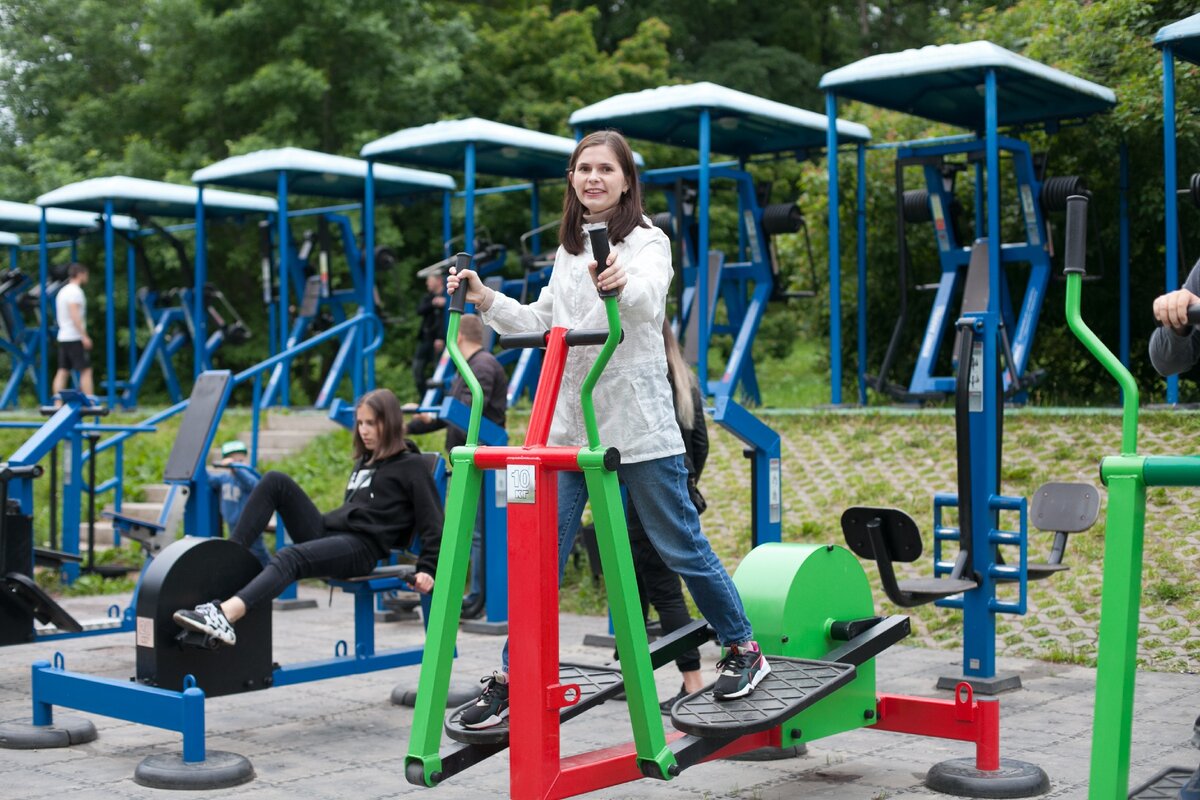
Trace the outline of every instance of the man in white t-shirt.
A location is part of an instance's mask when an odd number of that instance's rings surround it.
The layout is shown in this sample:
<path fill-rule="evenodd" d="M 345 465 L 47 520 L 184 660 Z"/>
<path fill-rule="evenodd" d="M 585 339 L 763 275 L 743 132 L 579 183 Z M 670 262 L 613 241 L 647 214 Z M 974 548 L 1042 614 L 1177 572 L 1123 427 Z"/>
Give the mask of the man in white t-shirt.
<path fill-rule="evenodd" d="M 82 287 L 88 282 L 88 268 L 84 265 L 75 261 L 68 266 L 68 281 L 56 294 L 56 315 L 58 327 L 57 337 L 59 358 L 59 365 L 53 381 L 53 390 L 56 395 L 68 386 L 71 371 L 78 371 L 80 389 L 89 396 L 94 394 L 93 380 L 89 352 L 92 348 L 92 339 L 87 335 L 86 322 L 86 300 Z"/>

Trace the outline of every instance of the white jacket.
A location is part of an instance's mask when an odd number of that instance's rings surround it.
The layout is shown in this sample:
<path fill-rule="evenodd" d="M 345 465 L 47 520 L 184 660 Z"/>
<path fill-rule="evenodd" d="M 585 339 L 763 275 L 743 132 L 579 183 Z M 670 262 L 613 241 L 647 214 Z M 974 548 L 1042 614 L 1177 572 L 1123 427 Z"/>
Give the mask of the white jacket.
<path fill-rule="evenodd" d="M 666 297 L 673 274 L 669 241 L 662 231 L 654 227 L 635 229 L 613 249 L 629 278 L 617 302 L 624 335 L 595 387 L 593 395 L 601 445 L 618 448 L 623 463 L 635 463 L 684 453 L 684 446 L 675 414 L 667 373 L 662 332 Z M 534 302 L 526 306 L 498 292 L 490 308 L 481 314 L 483 321 L 501 334 L 546 330 L 553 327 L 607 329 L 607 314 L 586 266 L 593 261 L 588 237 L 584 236 L 585 250 L 579 255 L 572 255 L 559 246 L 549 283 Z M 587 440 L 580 399 L 581 385 L 600 351 L 600 346 L 579 346 L 569 350 L 548 443 L 557 446 L 586 446 Z"/>

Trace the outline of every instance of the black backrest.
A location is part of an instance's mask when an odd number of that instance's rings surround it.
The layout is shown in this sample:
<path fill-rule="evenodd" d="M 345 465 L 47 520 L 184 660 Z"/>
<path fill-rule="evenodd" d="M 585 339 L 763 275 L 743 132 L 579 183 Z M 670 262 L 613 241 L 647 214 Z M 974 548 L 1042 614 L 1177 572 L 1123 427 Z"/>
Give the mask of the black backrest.
<path fill-rule="evenodd" d="M 843 513 L 841 520 L 844 537 L 849 549 L 862 559 L 877 561 L 883 554 L 876 554 L 872 548 L 868 526 L 877 520 L 880 526 L 883 540 L 887 548 L 886 559 L 893 562 L 909 563 L 918 559 L 923 551 L 919 529 L 911 517 L 899 509 L 868 507 L 851 507 Z"/>
<path fill-rule="evenodd" d="M 1039 487 L 1033 496 L 1030 520 L 1035 527 L 1044 531 L 1071 533 L 1084 531 L 1091 527 L 1098 517 L 1100 502 L 1099 492 L 1093 485 L 1085 483 L 1071 483 L 1049 482 Z"/>
<path fill-rule="evenodd" d="M 202 373 L 196 381 L 162 477 L 167 481 L 189 481 L 193 479 L 212 441 L 232 376 L 228 371 L 211 371 Z"/>

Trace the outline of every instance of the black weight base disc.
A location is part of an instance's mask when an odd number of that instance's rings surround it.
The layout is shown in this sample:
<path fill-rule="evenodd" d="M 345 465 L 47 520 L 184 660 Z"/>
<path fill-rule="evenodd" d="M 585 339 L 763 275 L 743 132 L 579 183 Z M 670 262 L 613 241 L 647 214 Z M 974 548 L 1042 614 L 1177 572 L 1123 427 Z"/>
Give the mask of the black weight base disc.
<path fill-rule="evenodd" d="M 808 753 L 806 744 L 802 743 L 798 745 L 780 748 L 770 747 L 764 747 L 727 757 L 725 760 L 748 762 L 758 762 L 773 761 L 804 757 Z"/>
<path fill-rule="evenodd" d="M 1018 798 L 1031 797 L 1043 794 L 1050 790 L 1050 781 L 1043 769 L 1030 763 L 1004 758 L 1000 759 L 999 769 L 992 771 L 983 771 L 976 769 L 973 757 L 946 761 L 934 765 L 926 775 L 926 786 L 935 791 L 954 796 L 978 798 Z"/>
<path fill-rule="evenodd" d="M 477 684 L 462 686 L 456 686 L 452 684 L 448 689 L 447 708 L 455 708 L 476 700 L 482 691 Z M 399 684 L 393 688 L 391 695 L 391 704 L 411 707 L 415 706 L 417 694 L 416 687 L 408 684 Z"/>
<path fill-rule="evenodd" d="M 55 725 L 39 726 L 28 723 L 14 722 L 0 723 L 0 748 L 9 749 L 29 749 L 60 748 L 94 741 L 97 737 L 97 732 L 91 720 L 83 718 L 56 716 Z"/>
<path fill-rule="evenodd" d="M 211 790 L 231 787 L 251 781 L 256 776 L 251 762 L 242 755 L 219 751 L 208 751 L 204 762 L 186 763 L 179 754 L 161 754 L 149 756 L 140 762 L 134 773 L 134 781 L 140 785 L 158 789 L 179 790 Z"/>

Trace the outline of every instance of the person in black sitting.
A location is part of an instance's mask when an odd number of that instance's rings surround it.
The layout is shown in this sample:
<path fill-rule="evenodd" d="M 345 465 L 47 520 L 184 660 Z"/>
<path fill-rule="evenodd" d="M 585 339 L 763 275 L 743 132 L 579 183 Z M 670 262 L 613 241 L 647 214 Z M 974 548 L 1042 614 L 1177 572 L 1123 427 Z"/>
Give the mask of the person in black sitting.
<path fill-rule="evenodd" d="M 354 440 L 355 467 L 347 484 L 343 505 L 323 515 L 293 479 L 281 472 L 269 471 L 251 493 L 230 538 L 249 548 L 278 511 L 294 543 L 274 553 L 264 570 L 230 598 L 175 611 L 173 618 L 181 627 L 207 635 L 228 646 L 236 643 L 234 624 L 252 608 L 276 598 L 296 579 L 321 576 L 348 578 L 368 574 L 394 547 L 407 546 L 418 535 L 422 544 L 413 586 L 422 594 L 433 590 L 443 519 L 442 504 L 427 462 L 412 443 L 406 440 L 401 405 L 391 390 L 379 389 L 364 394 L 356 406 Z"/>
<path fill-rule="evenodd" d="M 1149 344 L 1149 356 L 1153 366 L 1161 375 L 1168 376 L 1179 374 L 1191 369 L 1200 359 L 1200 330 L 1188 323 L 1187 310 L 1189 306 L 1200 303 L 1200 261 L 1196 262 L 1185 281 L 1183 288 L 1160 296 L 1153 301 L 1153 312 L 1155 320 L 1162 325 L 1152 333 Z"/>
<path fill-rule="evenodd" d="M 447 300 L 445 292 L 445 279 L 439 268 L 430 272 L 425 278 L 427 291 L 420 301 L 417 312 L 421 318 L 416 348 L 412 364 L 412 372 L 417 392 L 418 403 L 424 395 L 427 387 L 429 365 L 435 363 L 443 350 L 446 326 L 445 309 Z"/>
<path fill-rule="evenodd" d="M 485 328 L 478 316 L 462 315 L 456 342 L 463 356 L 467 360 L 480 385 L 484 401 L 483 417 L 503 428 L 506 424 L 508 378 L 502 365 L 484 346 Z M 469 594 L 464 599 L 464 617 L 479 616 L 482 591 L 481 574 L 483 497 L 477 515 L 471 553 L 472 574 Z M 431 413 L 424 413 L 411 418 L 407 429 L 410 433 L 417 434 L 446 429 L 445 447 L 447 452 L 466 443 L 466 432 Z M 469 407 L 472 401 L 470 390 L 460 374 L 451 384 L 451 396 Z"/>

